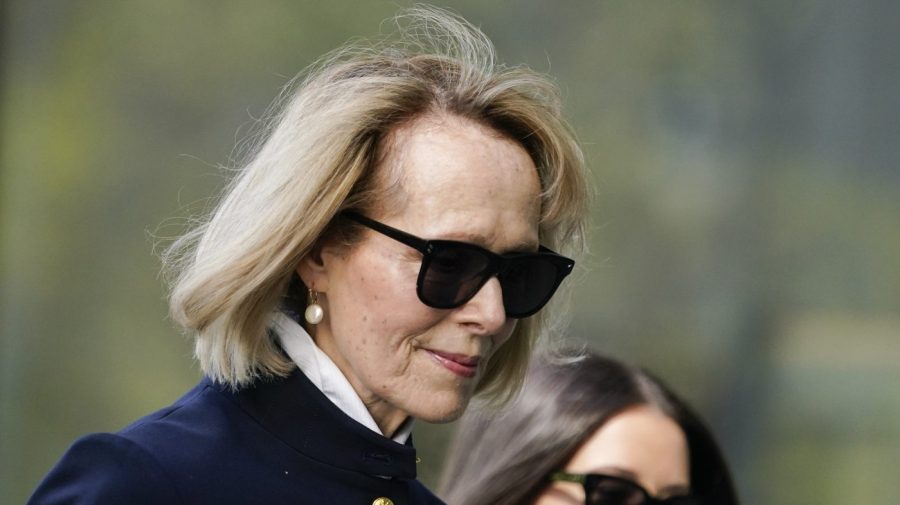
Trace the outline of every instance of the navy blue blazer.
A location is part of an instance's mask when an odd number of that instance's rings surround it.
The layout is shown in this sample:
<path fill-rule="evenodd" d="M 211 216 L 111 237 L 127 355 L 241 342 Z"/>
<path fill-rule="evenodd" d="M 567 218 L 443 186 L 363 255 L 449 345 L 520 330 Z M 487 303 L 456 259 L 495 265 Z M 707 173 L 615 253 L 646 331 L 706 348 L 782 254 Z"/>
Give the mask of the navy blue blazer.
<path fill-rule="evenodd" d="M 416 457 L 414 448 L 381 436 L 345 415 L 298 370 L 286 378 L 263 381 L 235 393 L 206 379 L 171 406 L 143 418 L 116 434 L 93 434 L 77 440 L 34 492 L 28 503 L 32 505 L 158 504 L 373 505 L 439 504 L 443 503 L 416 480 Z"/>

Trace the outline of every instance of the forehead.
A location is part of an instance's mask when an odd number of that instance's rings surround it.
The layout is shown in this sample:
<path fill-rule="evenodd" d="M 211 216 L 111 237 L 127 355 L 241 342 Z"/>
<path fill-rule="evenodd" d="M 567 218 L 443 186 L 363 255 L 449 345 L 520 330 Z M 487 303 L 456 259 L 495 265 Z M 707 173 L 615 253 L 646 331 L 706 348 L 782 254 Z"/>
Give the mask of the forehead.
<path fill-rule="evenodd" d="M 588 473 L 607 473 L 623 475 L 634 479 L 651 492 L 674 487 L 689 487 L 689 462 L 687 441 L 679 425 L 668 416 L 649 406 L 641 405 L 626 410 L 614 416 L 597 430 L 574 455 L 568 468 L 573 471 Z"/>
<path fill-rule="evenodd" d="M 540 216 L 540 183 L 535 165 L 522 145 L 492 129 L 474 121 L 456 116 L 430 114 L 400 127 L 390 135 L 382 169 L 396 173 L 403 192 L 400 210 L 392 215 L 397 221 L 432 238 L 463 234 L 485 234 L 484 241 L 491 242 L 501 230 L 536 244 L 538 223 Z M 494 229 L 502 221 L 510 230 Z"/>

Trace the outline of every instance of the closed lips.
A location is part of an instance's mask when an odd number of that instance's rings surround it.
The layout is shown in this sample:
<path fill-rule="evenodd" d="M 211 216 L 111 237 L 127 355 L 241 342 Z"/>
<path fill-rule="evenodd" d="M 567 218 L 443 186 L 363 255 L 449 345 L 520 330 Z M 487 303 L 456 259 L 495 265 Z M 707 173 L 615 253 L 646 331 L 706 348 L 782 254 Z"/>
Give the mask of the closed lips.
<path fill-rule="evenodd" d="M 464 377 L 473 377 L 477 372 L 477 368 L 480 361 L 480 356 L 471 356 L 463 354 L 452 353 L 428 349 L 425 350 L 439 363 L 452 372 Z"/>

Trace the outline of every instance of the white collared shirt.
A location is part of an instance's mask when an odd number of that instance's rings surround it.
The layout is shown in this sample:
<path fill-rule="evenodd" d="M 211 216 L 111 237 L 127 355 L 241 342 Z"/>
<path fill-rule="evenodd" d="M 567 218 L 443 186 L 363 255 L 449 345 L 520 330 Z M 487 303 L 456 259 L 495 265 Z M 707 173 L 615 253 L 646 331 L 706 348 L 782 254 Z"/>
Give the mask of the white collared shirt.
<path fill-rule="evenodd" d="M 384 436 L 374 419 L 350 383 L 330 357 L 321 350 L 302 326 L 284 313 L 276 312 L 272 320 L 272 326 L 279 339 L 283 349 L 305 375 L 330 401 L 351 418 L 375 432 Z M 412 423 L 410 419 L 401 425 L 392 438 L 396 443 L 405 444 L 409 437 L 412 429 Z"/>

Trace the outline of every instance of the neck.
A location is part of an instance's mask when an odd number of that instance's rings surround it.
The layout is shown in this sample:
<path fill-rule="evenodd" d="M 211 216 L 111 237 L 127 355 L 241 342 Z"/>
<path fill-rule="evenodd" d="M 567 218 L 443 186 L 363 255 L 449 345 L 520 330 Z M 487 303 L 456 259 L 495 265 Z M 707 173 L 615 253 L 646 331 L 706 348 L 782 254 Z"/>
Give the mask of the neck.
<path fill-rule="evenodd" d="M 362 397 L 364 403 L 384 436 L 392 438 L 403 425 L 409 417 L 406 412 L 388 404 L 384 400 L 378 399 L 373 400 Z M 359 395 L 359 391 L 351 380 L 351 384 Z"/>
<path fill-rule="evenodd" d="M 333 343 L 332 339 L 323 337 L 331 334 L 327 332 L 321 332 L 321 326 L 313 326 L 306 328 L 315 343 L 332 361 L 338 368 L 350 384 L 357 395 L 361 400 L 383 435 L 388 438 L 392 438 L 408 419 L 408 414 L 375 394 L 365 387 L 354 373 L 352 368 Z"/>

